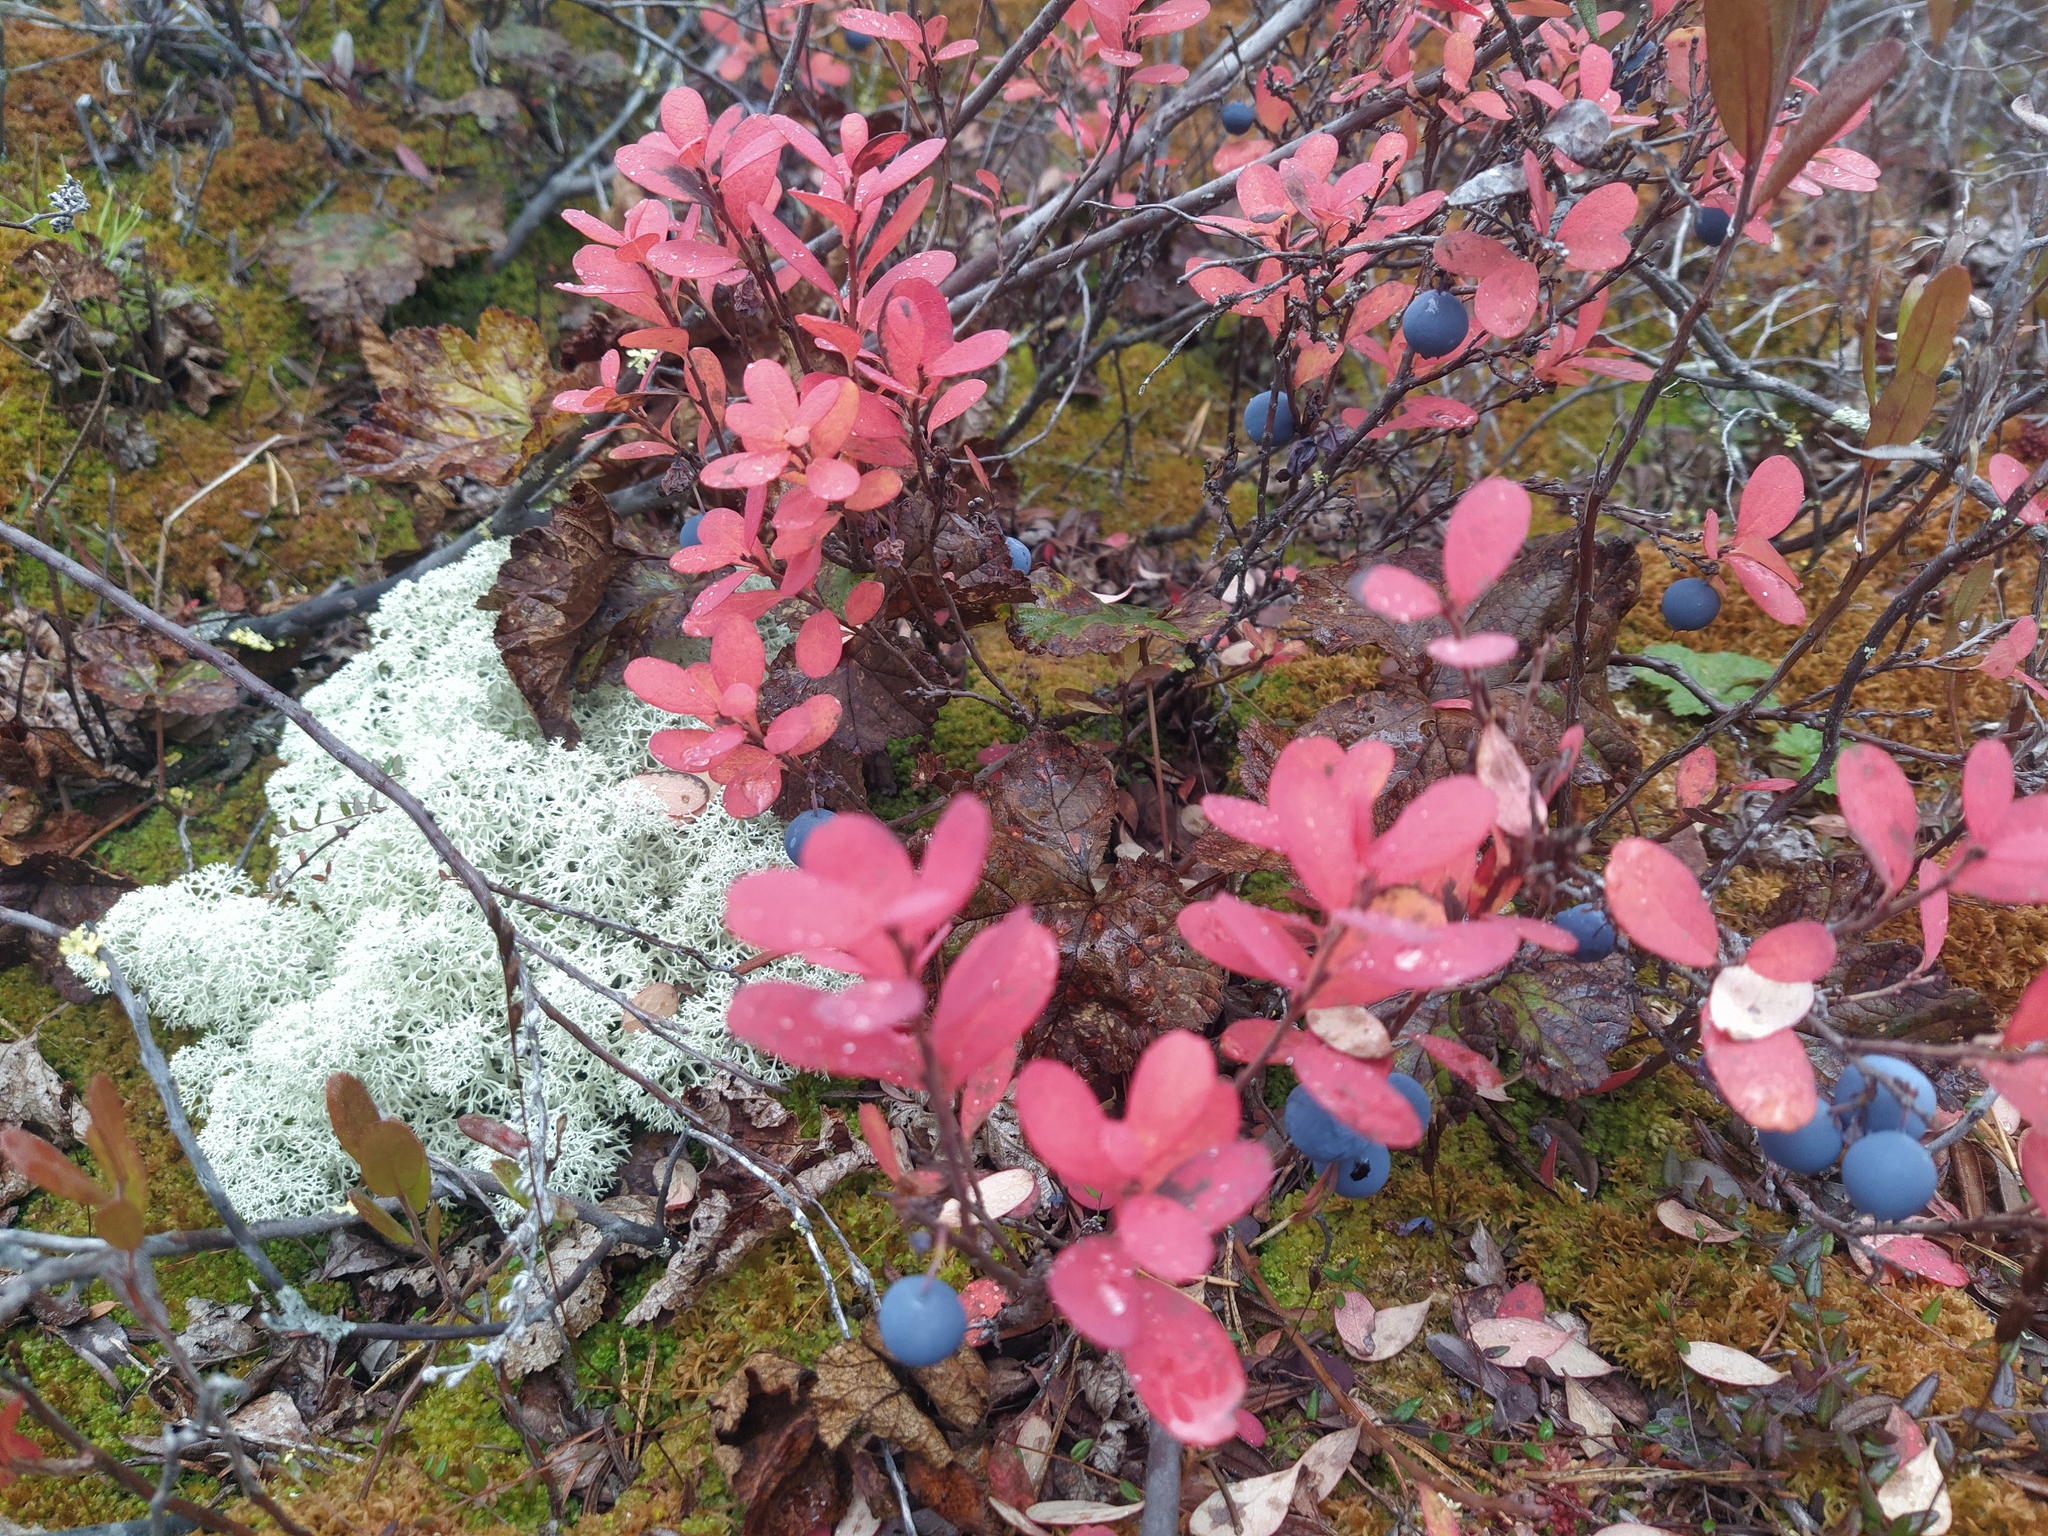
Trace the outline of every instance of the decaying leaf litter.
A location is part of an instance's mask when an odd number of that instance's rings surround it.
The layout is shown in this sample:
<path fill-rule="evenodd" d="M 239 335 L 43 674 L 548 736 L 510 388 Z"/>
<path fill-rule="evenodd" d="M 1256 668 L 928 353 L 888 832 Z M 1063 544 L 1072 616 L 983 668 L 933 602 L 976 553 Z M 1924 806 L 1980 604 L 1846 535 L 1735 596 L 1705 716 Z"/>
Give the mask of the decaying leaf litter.
<path fill-rule="evenodd" d="M 1618 834 L 1648 831 L 1707 884 L 1736 936 L 1827 922 L 1843 935 L 1818 988 L 1827 1027 L 1866 1040 L 1954 1046 L 1997 1029 L 2041 963 L 2031 910 L 1943 899 L 1944 944 L 1928 906 L 1859 927 L 1957 815 L 1957 770 L 1973 735 L 2026 743 L 2024 547 L 1941 563 L 1956 458 L 2023 503 L 2041 459 L 2030 356 L 2003 317 L 2027 211 L 1940 213 L 1924 232 L 1926 165 L 1881 150 L 1883 216 L 1861 229 L 1807 209 L 1817 240 L 1747 248 L 1677 373 L 1689 403 L 1600 479 L 1598 396 L 1391 388 L 1399 343 L 1339 328 L 1272 285 L 1289 270 L 1227 265 L 1296 214 L 1314 224 L 1332 205 L 1313 154 L 1239 177 L 1248 228 L 1160 242 L 1079 282 L 1079 327 L 1057 283 L 956 333 L 1000 322 L 1019 343 L 979 394 L 955 397 L 956 494 L 903 498 L 820 607 L 759 610 L 761 721 L 832 716 L 829 736 L 751 783 L 770 816 L 821 806 L 894 819 L 914 841 L 951 796 L 989 804 L 992 852 L 964 897 L 953 952 L 1029 908 L 1053 937 L 1059 980 L 1021 1042 L 1114 1102 L 1160 1033 L 1272 1016 L 1273 993 L 1190 942 L 1182 914 L 1221 892 L 1304 911 L 1288 858 L 1213 824 L 1205 795 L 1249 790 L 1261 802 L 1299 735 L 1391 745 L 1392 818 L 1435 783 L 1543 775 L 1584 728 L 1568 780 L 1596 839 L 1528 867 L 1519 910 L 1554 913 Z M 958 71 L 943 31 L 843 13 L 838 31 L 709 14 L 686 34 L 587 17 L 225 17 L 150 34 L 8 13 L 8 139 L 33 212 L 61 153 L 97 204 L 72 243 L 31 228 L 11 255 L 20 316 L 7 416 L 24 487 L 17 523 L 80 566 L 16 559 L 6 729 L 8 907 L 30 928 L 4 1005 L 22 1042 L 6 1120 L 67 1149 L 85 1134 L 71 1101 L 92 1097 L 101 1140 L 12 1197 L 24 1227 L 123 1240 L 148 1167 L 150 1231 L 217 1224 L 152 1090 L 152 1045 L 79 982 L 105 962 L 81 923 L 135 885 L 235 861 L 303 893 L 345 871 L 349 820 L 274 859 L 261 779 L 280 743 L 277 696 L 299 695 L 363 649 L 361 631 L 285 618 L 336 576 L 371 583 L 433 558 L 480 521 L 511 543 L 488 618 L 508 677 L 545 738 L 575 744 L 578 701 L 645 656 L 701 662 L 703 571 L 668 560 L 716 447 L 683 429 L 717 408 L 695 353 L 668 399 L 689 398 L 672 458 L 582 457 L 560 388 L 611 387 L 633 320 L 554 297 L 558 278 L 617 302 L 644 324 L 619 256 L 570 260 L 517 163 L 538 153 L 549 198 L 581 197 L 648 69 L 697 49 L 695 85 L 835 127 L 841 109 L 887 126 L 876 66 L 923 52 Z M 974 1136 L 970 1186 L 919 1183 L 960 1156 L 916 1091 L 755 1072 L 709 1078 L 669 1105 L 701 1134 L 638 1130 L 591 1193 L 533 1196 L 546 1150 L 504 1118 L 468 1124 L 468 1163 L 413 1153 L 397 1119 L 335 1118 L 361 1200 L 306 1216 L 259 1263 L 172 1245 L 149 1279 L 88 1269 L 18 1302 L 6 1499 L 46 1524 L 142 1511 L 164 1460 L 164 1425 L 186 1425 L 174 1512 L 208 1520 L 1032 1529 L 1145 1520 L 1157 1413 L 1039 1286 L 940 1272 L 960 1287 L 973 1345 L 941 1368 L 892 1365 L 861 1272 L 887 1286 L 913 1229 L 1037 1261 L 1085 1229 L 1014 1112 L 1001 1104 Z M 2027 1399 L 2037 1395 L 2026 1135 L 1998 1109 L 1941 1147 L 1942 1186 L 1927 1235 L 1850 1237 L 1828 1184 L 1787 1182 L 1693 1060 L 1692 993 L 1641 947 L 1588 964 L 1527 954 L 1505 974 L 1407 1008 L 1389 1031 L 1325 1021 L 1317 1037 L 1357 1060 L 1406 1041 L 1410 1070 L 1435 1079 L 1430 1136 L 1369 1202 L 1336 1195 L 1272 1126 L 1290 1069 L 1273 1066 L 1248 1101 L 1278 1179 L 1229 1230 L 1199 1296 L 1243 1352 L 1238 1433 L 1178 1469 L 1188 1528 L 2024 1528 L 2041 1486 Z M 1570 113 L 1491 19 L 1412 44 L 1437 71 L 1405 125 L 1535 125 L 1570 168 L 1491 151 L 1530 205 L 1435 262 L 1509 343 L 1555 298 L 1514 230 L 1539 215 L 1570 273 L 1628 262 L 1613 305 L 1582 310 L 1533 355 L 1541 384 L 1647 377 L 1667 344 L 1629 305 L 1669 302 L 1688 254 L 1681 212 L 1638 248 L 1616 183 L 1548 225 L 1601 141 L 1560 136 L 1632 108 L 1681 120 L 1686 92 L 1643 97 L 1641 70 L 1710 86 L 1715 112 L 1697 118 L 1753 162 L 1819 16 L 1666 8 L 1654 26 L 1593 48 L 1520 19 L 1551 48 Z M 1409 539 L 1394 563 L 1445 581 L 1434 536 L 1415 537 L 1508 443 L 1545 523 L 1469 628 L 1545 653 L 1504 762 L 1467 710 L 1474 676 L 1362 607 L 1351 578 Z M 1864 193 L 1853 122 L 1900 61 L 1876 51 L 1815 61 L 1826 83 L 1761 183 Z M 1247 69 L 1257 134 L 1188 119 L 1194 160 L 1225 174 L 1382 86 Z M 1836 731 L 1895 743 L 1922 794 L 1896 879 L 1836 799 Z M 560 1314 L 457 1385 L 425 1384 L 466 1347 L 406 1336 L 420 1325 L 520 1317 L 509 1275 L 546 1276 Z M 690 337 L 739 390 L 767 296 L 691 271 L 713 332 Z M 1833 296 L 1839 316 L 1739 353 L 1745 282 Z M 1775 679 L 1792 609 L 1905 602 L 1881 654 L 1836 623 Z M 1229 432 L 1254 385 L 1330 401 L 1291 454 Z M 1106 58 L 1194 27 L 1206 51 L 1224 18 L 1120 12 L 1080 22 Z M 592 977 L 627 1035 L 668 1038 L 685 999 L 627 975 Z M 1657 601 L 1673 579 L 1722 560 L 1726 615 L 1673 639 Z M 1041 168 L 997 132 L 987 181 L 962 173 L 947 197 L 1009 199 Z M 1797 460 L 1816 538 L 1767 505 L 1748 468 Z M 679 837 L 718 787 L 646 767 Z M 1317 456 L 1391 422 L 1368 476 L 1326 475 Z M 364 1326 L 323 1341 L 275 1311 L 285 1291 Z M 1982 1081 L 1936 1054 L 1944 1124 L 1971 1106 Z M 775 656 L 810 618 L 836 613 L 851 638 Z M 90 580 L 229 648 L 216 663 Z M 1855 458 L 1931 427 L 1947 459 Z M 940 358 L 883 329 L 875 358 L 900 374 Z M 1692 733 L 1766 682 L 1702 761 Z M 1237 309 L 1172 360 L 1163 349 L 1209 311 Z M 494 891 L 518 911 L 531 957 L 549 909 Z M 1848 718 L 1828 713 L 1846 665 L 1866 670 Z M 177 1361 L 243 1380 L 210 1400 Z M 1698 208 L 1755 189 L 1697 181 Z"/>

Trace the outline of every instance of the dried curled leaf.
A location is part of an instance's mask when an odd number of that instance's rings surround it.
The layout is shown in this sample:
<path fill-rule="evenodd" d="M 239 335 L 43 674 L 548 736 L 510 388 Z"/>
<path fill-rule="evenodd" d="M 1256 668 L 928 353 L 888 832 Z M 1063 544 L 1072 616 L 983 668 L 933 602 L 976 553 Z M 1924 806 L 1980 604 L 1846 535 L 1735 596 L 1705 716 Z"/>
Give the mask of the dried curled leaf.
<path fill-rule="evenodd" d="M 321 212 L 274 237 L 267 260 L 290 268 L 288 284 L 331 343 L 347 344 L 361 320 L 380 321 L 386 308 L 410 296 L 427 268 L 449 266 L 461 255 L 500 249 L 504 242 L 502 201 L 494 194 L 460 191 L 447 194 L 404 223 L 366 212 Z"/>
<path fill-rule="evenodd" d="M 339 451 L 351 471 L 371 480 L 430 481 L 464 474 L 490 485 L 505 485 L 532 453 L 536 423 L 559 383 L 537 326 L 529 318 L 492 307 L 481 314 L 474 338 L 456 326 L 402 329 L 391 336 L 371 370 L 380 386 L 380 399 L 346 437 Z M 374 327 L 364 326 L 365 359 L 373 354 Z"/>

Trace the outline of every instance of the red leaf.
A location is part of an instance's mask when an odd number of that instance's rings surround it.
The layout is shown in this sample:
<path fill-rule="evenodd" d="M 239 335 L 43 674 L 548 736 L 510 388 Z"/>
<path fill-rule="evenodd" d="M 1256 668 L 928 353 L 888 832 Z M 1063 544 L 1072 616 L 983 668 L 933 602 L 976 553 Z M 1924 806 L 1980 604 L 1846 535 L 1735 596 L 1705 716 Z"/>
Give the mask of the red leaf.
<path fill-rule="evenodd" d="M 1425 648 L 1431 658 L 1443 664 L 1471 671 L 1477 671 L 1501 665 L 1513 659 L 1519 651 L 1519 643 L 1514 636 L 1499 632 L 1481 632 L 1460 637 L 1445 636 L 1430 640 Z"/>
<path fill-rule="evenodd" d="M 111 1199 L 110 1193 L 46 1140 L 18 1127 L 0 1128 L 0 1156 L 33 1184 L 51 1194 L 95 1208 Z"/>
<path fill-rule="evenodd" d="M 1540 290 L 1539 271 L 1533 263 L 1515 258 L 1487 273 L 1479 282 L 1474 303 L 1474 314 L 1483 328 L 1498 338 L 1512 339 L 1521 335 L 1528 327 L 1536 311 Z"/>
<path fill-rule="evenodd" d="M 701 678 L 696 667 L 687 669 L 657 657 L 639 657 L 628 663 L 624 673 L 624 681 L 629 690 L 645 702 L 669 713 L 689 716 L 708 722 L 718 719 L 717 696 L 709 685 L 708 667 Z"/>
<path fill-rule="evenodd" d="M 1147 1272 L 1173 1284 L 1182 1284 L 1204 1275 L 1216 1257 L 1210 1229 L 1184 1204 L 1160 1195 L 1140 1195 L 1122 1203 L 1117 1210 L 1116 1235 L 1129 1259 Z"/>
<path fill-rule="evenodd" d="M 812 614 L 801 627 L 795 642 L 795 657 L 799 670 L 811 678 L 824 678 L 838 666 L 842 651 L 842 638 L 839 617 L 828 610 L 821 610 Z"/>
<path fill-rule="evenodd" d="M 2048 1195 L 2048 1132 L 2037 1125 L 2022 1136 L 2018 1149 L 2021 1175 L 2026 1188 L 2039 1205 L 2043 1195 Z"/>
<path fill-rule="evenodd" d="M 1571 270 L 1597 272 L 1610 270 L 1626 261 L 1632 248 L 1623 233 L 1634 219 L 1638 208 L 1637 193 L 1628 184 L 1616 182 L 1594 189 L 1570 209 L 1559 226 L 1557 238 L 1568 250 L 1564 265 Z"/>
<path fill-rule="evenodd" d="M 1872 1248 L 1884 1261 L 1910 1274 L 1945 1286 L 1959 1288 L 1971 1283 L 1968 1271 L 1937 1245 L 1926 1238 L 1907 1234 L 1879 1235 L 1869 1240 Z"/>
<path fill-rule="evenodd" d="M 2017 1002 L 2003 1032 L 2000 1043 L 2007 1048 L 2019 1048 L 2048 1041 L 2048 971 L 2044 971 L 2030 982 Z"/>
<path fill-rule="evenodd" d="M 935 431 L 966 413 L 986 394 L 988 385 L 982 380 L 967 380 L 949 387 L 937 398 L 927 419 L 927 429 Z"/>
<path fill-rule="evenodd" d="M 1411 1104 L 1387 1083 L 1388 1069 L 1384 1063 L 1369 1063 L 1346 1056 L 1311 1038 L 1294 1046 L 1293 1065 L 1297 1078 L 1321 1107 L 1351 1129 L 1391 1148 L 1413 1147 L 1420 1141 L 1424 1130 Z"/>
<path fill-rule="evenodd" d="M 1949 923 L 1949 896 L 1946 889 L 1934 889 L 1940 882 L 1942 871 L 1933 861 L 1922 861 L 1917 880 L 1921 888 L 1932 893 L 1924 896 L 1917 910 L 1923 937 L 1923 954 L 1915 970 L 1922 971 L 1934 964 L 1944 945 Z"/>
<path fill-rule="evenodd" d="M 1842 811 L 1851 832 L 1884 882 L 1887 896 L 1903 888 L 1914 867 L 1918 811 L 1911 785 L 1892 758 L 1873 743 L 1855 743 L 1841 753 L 1837 767 L 1837 782 Z"/>
<path fill-rule="evenodd" d="M 896 1184 L 904 1183 L 904 1170 L 898 1158 L 891 1129 L 879 1106 L 869 1102 L 859 1104 L 858 1117 L 863 1137 L 883 1174 Z"/>
<path fill-rule="evenodd" d="M 1966 759 L 1961 780 L 1961 797 L 1966 824 L 1972 838 L 1981 843 L 1989 842 L 2013 806 L 2016 790 L 2016 783 L 2010 752 L 2002 742 L 1987 739 L 1974 745 Z"/>
<path fill-rule="evenodd" d="M 678 772 L 703 773 L 744 742 L 746 733 L 739 725 L 726 725 L 713 730 L 674 729 L 655 732 L 649 742 L 650 755 L 664 766 Z"/>
<path fill-rule="evenodd" d="M 1292 990 L 1304 981 L 1309 967 L 1309 955 L 1274 913 L 1225 894 L 1181 909 L 1175 920 L 1182 936 L 1199 953 L 1234 972 L 1277 983 Z"/>
<path fill-rule="evenodd" d="M 1031 920 L 1029 908 L 1019 908 L 975 936 L 948 969 L 932 1019 L 932 1047 L 943 1077 L 941 1091 L 957 1088 L 991 1064 L 1006 1059 L 1049 1002 L 1058 972 L 1058 944 L 1049 929 Z"/>
<path fill-rule="evenodd" d="M 1435 617 L 1442 612 L 1442 601 L 1434 587 L 1419 577 L 1399 567 L 1388 565 L 1375 565 L 1353 579 L 1351 590 L 1355 600 L 1370 611 L 1395 622 L 1408 623 Z"/>
<path fill-rule="evenodd" d="M 1137 1288 L 1141 1284 L 1119 1241 L 1112 1236 L 1088 1236 L 1061 1251 L 1047 1277 L 1048 1291 L 1057 1306 L 1084 1338 L 1101 1348 L 1124 1349 L 1136 1342 L 1142 1325 Z"/>
<path fill-rule="evenodd" d="M 1446 525 L 1443 562 L 1446 589 L 1453 607 L 1464 610 L 1501 576 L 1527 539 L 1532 508 L 1528 492 L 1513 481 L 1491 477 L 1471 487 L 1457 502 Z"/>
<path fill-rule="evenodd" d="M 1738 539 L 1754 536 L 1769 539 L 1783 532 L 1797 516 L 1805 495 L 1803 476 L 1794 460 L 1784 455 L 1774 455 L 1760 463 L 1741 492 L 1736 520 L 1736 535 Z"/>
<path fill-rule="evenodd" d="M 1270 1187 L 1274 1171 L 1271 1157 L 1260 1143 L 1239 1140 L 1196 1156 L 1173 1170 L 1159 1188 L 1159 1193 L 1188 1207 L 1202 1223 L 1205 1231 L 1219 1231 L 1251 1210 Z"/>
<path fill-rule="evenodd" d="M 1605 876 L 1609 908 L 1617 925 L 1635 944 L 1669 961 L 1696 967 L 1713 966 L 1719 958 L 1719 938 L 1715 920 L 1690 870 L 1665 848 L 1644 838 L 1627 838 L 1615 845 Z"/>
<path fill-rule="evenodd" d="M 1452 1076 L 1472 1087 L 1484 1097 L 1501 1097 L 1506 1079 L 1493 1062 L 1458 1041 L 1434 1034 L 1409 1037 L 1402 1043 L 1413 1043 Z"/>
<path fill-rule="evenodd" d="M 1796 921 L 1767 930 L 1753 942 L 1743 963 L 1769 980 L 1790 983 L 1816 983 L 1824 977 L 1835 961 L 1837 948 L 1833 935 L 1822 923 L 1811 921 Z"/>
<path fill-rule="evenodd" d="M 870 9 L 848 7 L 836 12 L 835 20 L 843 30 L 914 46 L 922 43 L 924 34 L 909 15 L 887 13 Z"/>
<path fill-rule="evenodd" d="M 1102 1209 L 1112 1205 L 1124 1189 L 1124 1172 L 1104 1154 L 1100 1141 L 1109 1122 L 1094 1094 L 1077 1072 L 1060 1062 L 1042 1058 L 1028 1062 L 1018 1075 L 1015 1096 L 1020 1122 L 1032 1147 L 1064 1184 L 1073 1200 L 1088 1209 Z"/>
<path fill-rule="evenodd" d="M 885 594 L 882 582 L 871 580 L 865 580 L 856 584 L 847 597 L 845 607 L 845 619 L 849 626 L 857 627 L 870 621 L 880 611 Z"/>
<path fill-rule="evenodd" d="M 1681 807 L 1699 806 L 1711 799 L 1718 778 L 1718 762 L 1711 745 L 1702 745 L 1680 762 L 1676 778 L 1676 799 Z"/>
<path fill-rule="evenodd" d="M 859 982 L 839 992 L 827 992 L 793 983 L 768 980 L 743 986 L 733 995 L 727 1021 L 733 1035 L 792 1067 L 847 1077 L 872 1077 L 907 1086 L 923 1086 L 923 1058 L 915 1039 L 904 1027 L 923 1011 L 924 989 L 908 978 Z"/>
<path fill-rule="evenodd" d="M 840 700 L 828 694 L 819 694 L 811 697 L 776 718 L 763 736 L 763 745 L 767 751 L 778 756 L 803 755 L 824 744 L 837 728 L 842 712 Z"/>
<path fill-rule="evenodd" d="M 1279 756 L 1269 782 L 1268 809 L 1278 822 L 1285 850 L 1302 883 L 1326 911 L 1346 905 L 1356 898 L 1360 872 L 1355 841 L 1355 810 L 1346 779 L 1346 751 L 1328 737 L 1299 737 L 1287 745 Z"/>
<path fill-rule="evenodd" d="M 926 371 L 934 377 L 949 377 L 975 372 L 996 365 L 1007 352 L 1010 336 L 1006 330 L 990 329 L 961 340 L 946 348 L 927 361 Z"/>
<path fill-rule="evenodd" d="M 1810 1062 L 1795 1032 L 1787 1028 L 1753 1041 L 1737 1041 L 1713 1024 L 1703 1003 L 1700 1034 L 1703 1060 L 1728 1104 L 1745 1122 L 1760 1130 L 1797 1131 L 1809 1124 L 1818 1108 L 1818 1091 Z"/>
<path fill-rule="evenodd" d="M 1157 1281 L 1138 1281 L 1137 1336 L 1124 1350 L 1124 1363 L 1135 1392 L 1154 1418 L 1181 1444 L 1203 1446 L 1222 1445 L 1237 1433 L 1236 1413 L 1245 1393 L 1245 1375 L 1237 1349 L 1209 1308 Z"/>
<path fill-rule="evenodd" d="M 1430 877 L 1468 861 L 1491 830 L 1496 806 L 1493 794 L 1471 776 L 1459 775 L 1437 781 L 1405 807 L 1390 830 L 1373 844 L 1366 862 L 1382 888 L 1416 883 L 1433 890 Z"/>

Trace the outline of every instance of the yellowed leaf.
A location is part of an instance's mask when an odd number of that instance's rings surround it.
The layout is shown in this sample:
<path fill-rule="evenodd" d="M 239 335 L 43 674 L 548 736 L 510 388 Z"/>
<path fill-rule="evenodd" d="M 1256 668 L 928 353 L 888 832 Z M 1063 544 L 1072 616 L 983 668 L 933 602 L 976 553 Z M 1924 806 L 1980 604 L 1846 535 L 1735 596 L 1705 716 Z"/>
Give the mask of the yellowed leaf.
<path fill-rule="evenodd" d="M 1725 1345 L 1708 1341 L 1692 1341 L 1681 1348 L 1681 1359 L 1691 1370 L 1720 1384 L 1739 1387 L 1756 1387 L 1772 1385 L 1783 1378 L 1784 1374 L 1770 1367 L 1752 1355 Z"/>
<path fill-rule="evenodd" d="M 1959 263 L 1946 268 L 1927 281 L 1908 315 L 1900 320 L 1894 371 L 1873 409 L 1864 446 L 1913 443 L 1933 412 L 1939 375 L 1946 364 L 1958 328 L 1967 312 L 1973 284 L 1967 268 Z"/>
<path fill-rule="evenodd" d="M 1063 1500 L 1034 1503 L 1024 1513 L 1031 1519 L 1045 1526 L 1069 1526 L 1091 1524 L 1111 1524 L 1137 1516 L 1144 1507 L 1142 1501 L 1127 1505 L 1116 1505 L 1084 1500 Z"/>
<path fill-rule="evenodd" d="M 1661 1201 L 1655 1210 L 1660 1223 L 1671 1231 L 1690 1240 L 1713 1244 L 1721 1244 L 1739 1240 L 1741 1235 L 1702 1213 L 1692 1210 L 1675 1198 Z"/>

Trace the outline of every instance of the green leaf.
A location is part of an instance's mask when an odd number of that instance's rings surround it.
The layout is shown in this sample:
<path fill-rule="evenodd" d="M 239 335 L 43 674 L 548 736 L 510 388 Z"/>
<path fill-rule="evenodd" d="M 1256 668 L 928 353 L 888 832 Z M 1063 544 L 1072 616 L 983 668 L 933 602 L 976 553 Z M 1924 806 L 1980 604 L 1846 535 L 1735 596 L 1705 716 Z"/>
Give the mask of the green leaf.
<path fill-rule="evenodd" d="M 1664 643 L 1646 648 L 1644 653 L 1678 666 L 1713 697 L 1727 704 L 1745 699 L 1776 670 L 1775 665 L 1735 652 L 1697 653 L 1678 643 Z M 1677 717 L 1706 717 L 1711 711 L 1676 679 L 1639 667 L 1634 678 L 1661 691 L 1666 709 Z"/>
<path fill-rule="evenodd" d="M 1796 765 L 1801 777 L 1812 770 L 1819 761 L 1825 744 L 1824 733 L 1802 724 L 1778 727 L 1773 738 L 1772 750 L 1779 755 L 1789 759 Z M 1832 773 L 1816 787 L 1822 794 L 1837 794 L 1836 776 Z"/>
<path fill-rule="evenodd" d="M 1973 284 L 1967 268 L 1957 263 L 1929 278 L 1899 322 L 1894 372 L 1874 408 L 1865 437 L 1865 447 L 1911 443 L 1916 439 L 1934 409 L 1938 379 L 1945 366 L 1959 327 L 1967 312 Z"/>
<path fill-rule="evenodd" d="M 1012 639 L 1027 652 L 1062 657 L 1117 653 L 1144 639 L 1180 644 L 1185 637 L 1177 627 L 1152 611 L 1121 603 L 1105 603 L 1058 572 L 1042 568 L 1032 573 L 1031 583 L 1041 593 L 1037 604 L 1012 609 L 1009 625 Z"/>

